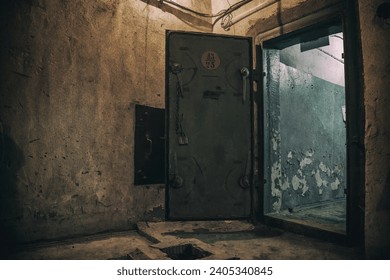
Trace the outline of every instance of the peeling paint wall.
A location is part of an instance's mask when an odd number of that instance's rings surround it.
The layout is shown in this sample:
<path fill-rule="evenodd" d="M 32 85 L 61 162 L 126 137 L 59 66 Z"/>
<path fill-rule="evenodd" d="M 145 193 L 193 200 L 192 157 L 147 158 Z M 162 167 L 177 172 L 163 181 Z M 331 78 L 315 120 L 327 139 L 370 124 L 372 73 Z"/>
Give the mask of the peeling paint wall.
<path fill-rule="evenodd" d="M 267 182 L 265 198 L 268 212 L 278 212 L 284 210 L 293 211 L 299 207 L 319 202 L 345 198 L 344 191 L 346 187 L 346 132 L 341 109 L 345 104 L 344 87 L 329 82 L 281 63 L 278 49 L 265 51 L 267 75 L 265 88 L 266 94 L 265 100 L 266 128 L 270 133 L 266 136 L 269 141 L 265 148 L 267 155 L 265 166 L 270 168 L 266 171 Z"/>
<path fill-rule="evenodd" d="M 69 1 L 30 0 L 1 0 L 0 5 L 0 26 L 1 30 L 0 51 L 1 62 L 0 77 L 0 234 L 22 241 L 45 239 L 55 239 L 112 230 L 132 229 L 137 221 L 148 219 L 164 219 L 165 187 L 161 185 L 147 186 L 134 186 L 134 108 L 136 103 L 161 108 L 165 107 L 165 29 L 200 31 L 188 25 L 172 14 L 141 1 L 109 0 Z M 191 1 L 195 9 L 210 10 L 210 1 Z"/>
<path fill-rule="evenodd" d="M 218 21 L 214 27 L 214 32 L 224 34 L 232 35 L 253 36 L 255 39 L 255 43 L 261 45 L 264 39 L 268 39 L 293 31 L 296 26 L 289 24 L 305 17 L 314 17 L 313 14 L 316 14 L 317 18 L 325 11 L 329 14 L 329 10 L 339 10 L 344 4 L 345 0 L 323 0 L 319 1 L 305 0 L 279 1 L 273 1 L 253 0 L 248 4 L 232 13 L 232 21 L 235 22 L 238 18 L 259 7 L 263 7 L 231 26 L 229 30 L 224 30 Z M 308 196 L 308 185 L 313 184 L 317 188 L 316 193 L 323 192 L 322 188 L 322 178 L 320 173 L 316 176 L 321 187 L 317 187 L 317 182 L 313 174 L 308 175 L 313 181 L 308 182 L 298 173 L 281 182 L 275 179 L 283 173 L 281 162 L 278 160 L 268 166 L 272 171 L 272 178 L 266 178 L 266 181 L 275 186 L 276 183 L 280 184 L 279 188 L 273 187 L 271 193 L 276 197 L 281 197 L 283 192 L 293 190 L 294 194 L 298 191 L 303 192 Z M 278 129 L 274 123 L 274 129 L 269 136 L 265 136 L 265 145 L 277 149 L 278 145 Z M 227 2 L 231 5 L 239 1 L 213 1 L 212 2 L 213 13 L 216 13 L 226 6 Z M 276 200 L 269 204 L 270 200 L 264 201 L 265 210 L 273 208 L 278 209 L 282 209 L 282 199 Z M 329 185 L 338 190 L 344 189 L 345 183 L 329 180 Z M 261 179 L 257 181 L 255 189 L 263 190 L 263 180 Z M 314 163 L 308 164 L 311 159 L 307 159 L 301 164 L 314 166 Z M 343 80 L 338 81 L 341 77 L 336 77 L 337 83 L 344 84 Z M 278 90 L 278 85 L 273 84 L 274 90 Z M 274 113 L 278 115 L 278 109 L 274 107 Z M 317 58 L 317 60 L 326 61 L 326 58 Z M 317 162 L 317 170 L 320 163 L 321 162 Z M 284 55 L 284 61 L 288 58 Z M 342 170 L 343 176 L 346 176 Z M 259 172 L 255 169 L 256 174 Z M 333 76 L 337 76 L 335 72 Z M 304 154 L 308 151 L 303 151 Z M 295 157 L 294 161 L 298 160 Z M 333 193 L 337 192 L 334 189 Z M 333 62 L 328 60 L 327 62 Z"/>

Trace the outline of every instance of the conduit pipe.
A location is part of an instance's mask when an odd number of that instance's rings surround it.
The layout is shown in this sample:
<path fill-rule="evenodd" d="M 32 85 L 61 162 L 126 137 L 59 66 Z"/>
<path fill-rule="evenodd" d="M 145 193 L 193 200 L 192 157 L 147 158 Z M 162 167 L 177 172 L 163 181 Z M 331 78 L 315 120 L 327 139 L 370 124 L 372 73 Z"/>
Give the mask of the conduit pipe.
<path fill-rule="evenodd" d="M 235 19 L 231 20 L 226 26 L 223 26 L 224 29 L 228 29 L 229 28 L 235 24 L 246 18 L 255 13 L 267 7 L 280 1 L 281 0 L 268 0 L 270 1 L 266 1 L 251 9 L 246 12 L 243 13 L 238 15 Z"/>

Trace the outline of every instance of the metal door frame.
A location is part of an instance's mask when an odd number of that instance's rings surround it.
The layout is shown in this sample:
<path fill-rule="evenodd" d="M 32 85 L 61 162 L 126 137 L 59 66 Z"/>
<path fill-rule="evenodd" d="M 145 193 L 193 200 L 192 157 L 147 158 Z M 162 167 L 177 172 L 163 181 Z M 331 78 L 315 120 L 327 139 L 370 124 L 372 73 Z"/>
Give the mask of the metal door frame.
<path fill-rule="evenodd" d="M 345 97 L 347 112 L 346 131 L 347 135 L 346 144 L 347 185 L 346 234 L 343 235 L 307 226 L 280 220 L 265 216 L 264 211 L 264 183 L 265 178 L 264 165 L 264 149 L 265 143 L 264 134 L 258 132 L 259 150 L 259 158 L 258 162 L 259 170 L 259 190 L 258 205 L 261 209 L 260 214 L 256 217 L 258 221 L 290 231 L 314 237 L 338 242 L 350 245 L 356 245 L 362 248 L 364 247 L 364 155 L 364 131 L 365 115 L 363 103 L 362 68 L 361 43 L 358 34 L 357 18 L 355 8 L 352 3 L 348 1 L 347 7 L 337 15 L 329 15 L 308 25 L 301 25 L 296 27 L 295 30 L 286 34 L 268 39 L 262 42 L 275 41 L 283 40 L 289 37 L 293 37 L 302 32 L 320 27 L 337 21 L 341 23 L 344 36 L 344 53 Z M 264 105 L 264 82 L 262 78 L 258 85 L 260 96 L 257 106 L 258 112 L 262 112 Z M 263 58 L 262 45 L 257 45 L 257 68 L 263 69 Z M 264 132 L 264 122 L 265 118 L 264 114 L 258 114 L 258 121 L 257 128 L 259 132 Z"/>

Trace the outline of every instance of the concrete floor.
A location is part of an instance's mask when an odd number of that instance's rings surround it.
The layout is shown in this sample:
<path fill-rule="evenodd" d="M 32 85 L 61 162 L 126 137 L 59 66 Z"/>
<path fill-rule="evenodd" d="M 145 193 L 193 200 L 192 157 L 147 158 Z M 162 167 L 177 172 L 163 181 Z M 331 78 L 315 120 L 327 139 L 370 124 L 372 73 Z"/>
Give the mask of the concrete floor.
<path fill-rule="evenodd" d="M 361 257 L 356 249 L 271 228 L 261 225 L 257 226 L 241 221 L 193 221 L 189 222 L 172 222 L 138 223 L 138 230 L 115 233 L 103 234 L 57 242 L 30 244 L 22 247 L 15 253 L 11 255 L 9 259 L 46 260 L 54 259 L 59 260 L 70 260 L 139 259 L 242 259 L 246 260 L 259 259 L 296 259 L 300 260 L 319 259 L 360 259 Z"/>
<path fill-rule="evenodd" d="M 267 214 L 267 216 L 304 225 L 307 225 L 324 230 L 341 234 L 346 234 L 346 199 L 340 199 L 330 202 L 325 202 L 317 203 L 299 208 L 295 209 L 292 211 L 285 210 L 278 213 L 271 213 Z"/>

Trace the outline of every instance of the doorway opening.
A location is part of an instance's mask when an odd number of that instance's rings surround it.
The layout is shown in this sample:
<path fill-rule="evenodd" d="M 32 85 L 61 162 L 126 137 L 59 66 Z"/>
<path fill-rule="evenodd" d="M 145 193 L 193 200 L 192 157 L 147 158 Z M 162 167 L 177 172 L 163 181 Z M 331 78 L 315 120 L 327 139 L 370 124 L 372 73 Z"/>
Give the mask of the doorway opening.
<path fill-rule="evenodd" d="M 344 68 L 344 41 L 341 20 L 297 32 L 267 41 L 263 43 L 263 70 L 266 74 L 264 80 L 264 175 L 265 181 L 263 201 L 265 219 L 301 225 L 339 234 L 346 235 L 347 219 L 347 150 L 345 81 Z"/>

